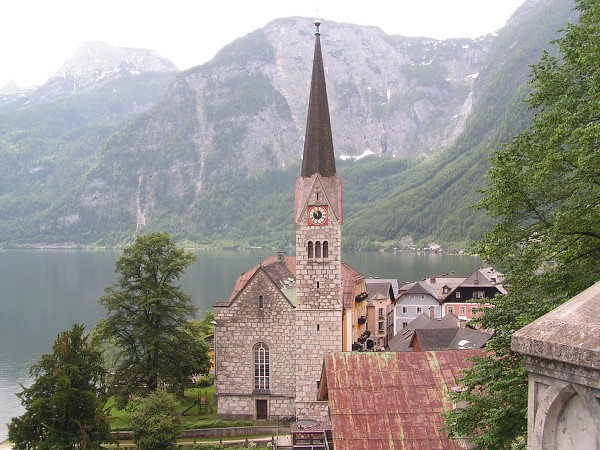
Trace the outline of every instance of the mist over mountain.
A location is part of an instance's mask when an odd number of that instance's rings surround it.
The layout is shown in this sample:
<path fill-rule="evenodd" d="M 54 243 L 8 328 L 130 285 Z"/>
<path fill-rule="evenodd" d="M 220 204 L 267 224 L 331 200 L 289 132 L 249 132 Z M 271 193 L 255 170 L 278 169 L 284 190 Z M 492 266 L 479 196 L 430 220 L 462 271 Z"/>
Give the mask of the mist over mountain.
<path fill-rule="evenodd" d="M 6 175 L 0 182 L 0 242 L 4 245 L 118 245 L 130 240 L 135 232 L 158 229 L 169 231 L 178 239 L 206 245 L 254 245 L 285 246 L 293 242 L 292 205 L 293 185 L 302 153 L 314 39 L 311 18 L 278 19 L 224 47 L 211 62 L 180 73 L 171 62 L 148 50 L 116 48 L 102 43 L 86 43 L 46 84 L 25 96 L 0 95 L 0 167 Z M 338 170 L 344 180 L 345 210 L 344 245 L 348 248 L 395 247 L 418 241 L 463 245 L 490 225 L 480 212 L 470 209 L 483 185 L 488 155 L 526 125 L 529 115 L 524 105 L 528 69 L 568 20 L 574 21 L 571 0 L 531 0 L 525 3 L 501 31 L 475 39 L 438 40 L 387 35 L 378 28 L 324 21 L 321 29 L 323 54 Z"/>

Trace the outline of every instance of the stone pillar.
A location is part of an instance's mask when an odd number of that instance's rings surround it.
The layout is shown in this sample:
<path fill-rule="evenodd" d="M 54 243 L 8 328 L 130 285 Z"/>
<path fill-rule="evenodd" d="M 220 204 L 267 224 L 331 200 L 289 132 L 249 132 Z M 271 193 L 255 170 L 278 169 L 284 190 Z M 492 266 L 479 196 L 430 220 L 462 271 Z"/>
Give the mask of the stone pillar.
<path fill-rule="evenodd" d="M 600 449 L 600 281 L 564 304 L 515 333 L 512 342 L 512 349 L 525 357 L 525 363 L 529 376 L 528 399 L 528 449 Z"/>

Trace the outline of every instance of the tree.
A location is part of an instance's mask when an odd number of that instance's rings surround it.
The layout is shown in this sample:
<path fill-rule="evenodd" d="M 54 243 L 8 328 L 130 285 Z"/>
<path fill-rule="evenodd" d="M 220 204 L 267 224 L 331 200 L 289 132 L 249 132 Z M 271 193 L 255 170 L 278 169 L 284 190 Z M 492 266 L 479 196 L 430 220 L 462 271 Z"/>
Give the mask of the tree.
<path fill-rule="evenodd" d="M 193 321 L 188 321 L 184 326 L 177 330 L 174 336 L 166 340 L 164 351 L 161 352 L 161 364 L 165 369 L 162 381 L 173 387 L 173 391 L 178 393 L 183 398 L 185 385 L 189 380 L 191 375 L 205 375 L 209 373 L 211 366 L 211 361 L 209 355 L 209 346 L 205 341 L 201 331 L 201 327 Z"/>
<path fill-rule="evenodd" d="M 193 254 L 175 246 L 167 233 L 153 233 L 137 237 L 134 243 L 124 249 L 123 254 L 117 261 L 115 271 L 119 274 L 117 284 L 106 288 L 105 293 L 98 301 L 108 309 L 108 316 L 98 324 L 98 334 L 121 350 L 112 385 L 119 406 L 124 406 L 132 394 L 143 394 L 157 390 L 160 381 L 164 382 L 191 376 L 203 370 L 197 363 L 197 355 L 187 351 L 204 351 L 199 345 L 191 348 L 187 333 L 187 319 L 194 316 L 196 309 L 191 303 L 191 297 L 183 292 L 175 283 L 195 258 Z"/>
<path fill-rule="evenodd" d="M 9 438 L 16 449 L 28 449 L 32 448 L 45 449 L 99 449 L 101 443 L 112 442 L 108 413 L 103 409 L 106 400 L 103 383 L 105 374 L 102 364 L 102 354 L 89 342 L 83 325 L 74 324 L 70 331 L 64 331 L 59 334 L 53 346 L 53 353 L 43 355 L 40 361 L 31 367 L 30 374 L 34 380 L 33 384 L 18 394 L 25 409 L 25 413 L 21 417 L 13 418 L 8 427 Z"/>
<path fill-rule="evenodd" d="M 131 423 L 134 441 L 138 449 L 143 450 L 165 450 L 175 448 L 176 439 L 180 435 L 182 428 L 182 416 L 179 410 L 179 403 L 173 395 L 162 389 L 158 389 L 146 397 L 140 400 L 131 416 Z"/>
<path fill-rule="evenodd" d="M 499 449 L 524 446 L 526 441 L 527 383 L 522 358 L 510 350 L 511 337 L 514 332 L 600 279 L 600 64 L 600 3 L 596 0 L 577 0 L 576 7 L 580 16 L 577 24 L 568 24 L 563 37 L 555 41 L 560 51 L 557 57 L 545 52 L 539 63 L 532 68 L 529 103 L 536 113 L 529 127 L 514 138 L 493 157 L 488 175 L 489 182 L 481 205 L 497 222 L 478 243 L 478 250 L 487 261 L 503 268 L 511 293 L 494 300 L 495 308 L 486 310 L 480 322 L 484 327 L 495 329 L 495 335 L 487 347 L 493 352 L 486 358 L 477 358 L 473 367 L 462 380 L 463 391 L 455 395 L 455 399 L 467 401 L 468 408 L 453 411 L 446 416 L 450 433 L 455 436 L 474 436 L 474 441 L 480 448 Z"/>

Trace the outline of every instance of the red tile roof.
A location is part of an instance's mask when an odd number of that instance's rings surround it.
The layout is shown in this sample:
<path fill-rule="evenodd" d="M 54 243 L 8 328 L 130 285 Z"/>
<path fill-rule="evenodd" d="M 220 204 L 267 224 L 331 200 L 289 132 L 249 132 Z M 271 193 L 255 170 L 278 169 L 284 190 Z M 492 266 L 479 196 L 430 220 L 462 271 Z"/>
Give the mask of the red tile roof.
<path fill-rule="evenodd" d="M 335 448 L 348 450 L 379 449 L 459 449 L 466 448 L 462 442 L 451 440 L 443 430 L 445 423 L 440 413 L 453 408 L 447 394 L 456 384 L 460 371 L 473 365 L 467 358 L 484 353 L 480 350 L 449 351 L 409 353 L 376 352 L 370 353 L 355 352 L 335 353 L 325 355 L 322 381 L 326 386 Z"/>

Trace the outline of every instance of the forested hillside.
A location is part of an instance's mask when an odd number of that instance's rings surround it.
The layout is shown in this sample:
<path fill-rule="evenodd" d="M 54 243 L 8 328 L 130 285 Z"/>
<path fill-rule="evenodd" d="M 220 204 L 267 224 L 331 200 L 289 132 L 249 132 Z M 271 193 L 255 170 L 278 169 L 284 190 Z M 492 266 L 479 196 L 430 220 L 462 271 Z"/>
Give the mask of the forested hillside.
<path fill-rule="evenodd" d="M 171 72 L 119 79 L 94 89 L 39 104 L 8 108 L 0 102 L 0 167 L 4 175 L 0 181 L 0 246 L 89 245 L 116 246 L 131 241 L 136 231 L 165 230 L 179 240 L 202 245 L 283 247 L 293 244 L 293 189 L 302 151 L 313 43 L 311 19 L 280 19 L 228 45 L 210 62 L 177 75 Z M 489 155 L 524 127 L 530 115 L 523 104 L 528 67 L 573 16 L 571 0 L 529 0 L 499 33 L 476 39 L 439 41 L 387 35 L 377 28 L 323 22 L 322 37 L 336 155 L 352 158 L 337 162 L 344 185 L 344 247 L 365 249 L 390 248 L 413 242 L 435 242 L 453 247 L 464 246 L 491 225 L 488 219 L 470 207 L 478 202 Z M 373 155 L 352 160 L 365 152 Z"/>

